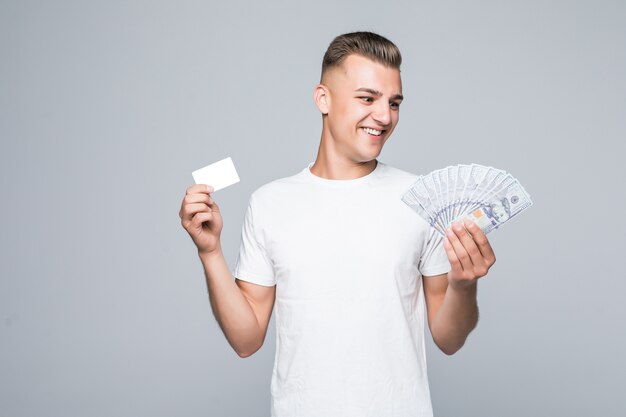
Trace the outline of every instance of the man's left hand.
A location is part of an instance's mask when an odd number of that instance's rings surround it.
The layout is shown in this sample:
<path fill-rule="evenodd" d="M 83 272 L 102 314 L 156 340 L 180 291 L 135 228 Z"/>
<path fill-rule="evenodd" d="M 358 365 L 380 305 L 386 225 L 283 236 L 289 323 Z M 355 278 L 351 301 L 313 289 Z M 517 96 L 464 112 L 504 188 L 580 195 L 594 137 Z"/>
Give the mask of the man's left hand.
<path fill-rule="evenodd" d="M 459 221 L 452 224 L 446 231 L 446 237 L 444 240 L 444 246 L 452 269 L 448 274 L 448 282 L 450 286 L 456 289 L 461 289 L 469 287 L 475 284 L 479 278 L 485 276 L 488 272 L 489 268 L 494 264 L 496 259 L 492 248 L 487 238 L 482 230 L 473 222 L 469 220 L 464 220 L 464 222 Z"/>

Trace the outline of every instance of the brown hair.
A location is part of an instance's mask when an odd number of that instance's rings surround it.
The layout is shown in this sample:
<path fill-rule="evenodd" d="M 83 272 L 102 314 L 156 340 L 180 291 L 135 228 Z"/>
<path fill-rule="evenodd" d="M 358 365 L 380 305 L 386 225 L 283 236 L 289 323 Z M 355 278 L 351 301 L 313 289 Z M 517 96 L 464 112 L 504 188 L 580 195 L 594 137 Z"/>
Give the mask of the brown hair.
<path fill-rule="evenodd" d="M 395 44 L 386 38 L 377 34 L 370 32 L 354 32 L 337 36 L 330 44 L 323 58 L 321 78 L 331 68 L 341 65 L 346 58 L 352 54 L 357 54 L 389 67 L 400 69 L 402 58 L 399 50 Z"/>

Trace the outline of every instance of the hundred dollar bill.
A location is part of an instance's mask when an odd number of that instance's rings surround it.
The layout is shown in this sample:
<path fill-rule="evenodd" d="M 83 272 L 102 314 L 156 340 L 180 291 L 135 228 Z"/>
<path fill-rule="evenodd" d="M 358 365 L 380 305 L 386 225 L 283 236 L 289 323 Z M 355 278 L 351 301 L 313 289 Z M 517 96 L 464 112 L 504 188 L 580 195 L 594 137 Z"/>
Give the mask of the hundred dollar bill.
<path fill-rule="evenodd" d="M 440 233 L 444 232 L 441 225 L 438 221 L 437 210 L 437 206 L 431 201 L 429 196 L 433 193 L 433 189 L 429 188 L 425 183 L 422 177 L 419 177 L 410 188 L 401 196 L 401 200 L 416 212 Z"/>
<path fill-rule="evenodd" d="M 492 194 L 490 198 L 484 201 L 463 217 L 475 222 L 483 231 L 486 234 L 497 228 L 532 205 L 533 203 L 529 195 L 517 180 L 515 180 L 496 193 Z"/>
<path fill-rule="evenodd" d="M 512 175 L 503 170 L 476 164 L 466 165 L 461 164 L 440 169 L 423 176 L 418 177 L 412 186 L 401 195 L 401 200 L 417 213 L 442 235 L 454 220 L 467 218 L 475 221 L 488 233 L 532 204 L 529 195 Z"/>
<path fill-rule="evenodd" d="M 438 178 L 432 175 L 428 175 L 421 178 L 425 189 L 429 190 L 427 195 L 428 201 L 424 202 L 430 206 L 428 208 L 431 213 L 431 217 L 428 222 L 432 225 L 437 224 L 443 227 L 444 223 L 442 220 L 442 216 L 443 208 L 441 205 L 441 200 L 439 196 L 440 192 L 440 188 L 438 185 Z"/>
<path fill-rule="evenodd" d="M 459 166 L 447 166 L 448 186 L 448 190 L 447 219 L 454 219 L 454 209 L 456 201 L 456 192 L 457 184 L 459 181 Z"/>
<path fill-rule="evenodd" d="M 458 170 L 458 176 L 456 185 L 455 196 L 455 200 L 453 210 L 452 218 L 456 218 L 459 216 L 463 203 L 463 199 L 466 194 L 468 183 L 474 179 L 470 177 L 471 171 L 471 165 L 459 165 Z"/>

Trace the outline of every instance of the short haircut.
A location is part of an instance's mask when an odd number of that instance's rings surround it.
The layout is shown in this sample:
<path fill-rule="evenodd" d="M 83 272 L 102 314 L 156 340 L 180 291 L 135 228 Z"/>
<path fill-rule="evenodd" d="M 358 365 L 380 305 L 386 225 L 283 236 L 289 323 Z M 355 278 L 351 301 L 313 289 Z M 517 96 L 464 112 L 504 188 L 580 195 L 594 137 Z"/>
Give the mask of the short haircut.
<path fill-rule="evenodd" d="M 354 54 L 360 55 L 380 64 L 399 70 L 402 61 L 401 54 L 397 46 L 392 42 L 383 36 L 370 32 L 354 32 L 337 36 L 330 44 L 323 58 L 321 79 L 323 79 L 325 73 L 330 69 L 341 65 L 348 56 Z"/>

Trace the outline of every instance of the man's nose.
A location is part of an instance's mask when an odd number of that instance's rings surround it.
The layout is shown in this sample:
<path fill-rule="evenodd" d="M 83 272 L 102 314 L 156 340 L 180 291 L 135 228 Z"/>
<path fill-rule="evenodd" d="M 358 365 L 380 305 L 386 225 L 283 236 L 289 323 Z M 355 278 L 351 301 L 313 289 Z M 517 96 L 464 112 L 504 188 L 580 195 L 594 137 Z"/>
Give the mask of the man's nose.
<path fill-rule="evenodd" d="M 389 103 L 384 102 L 380 101 L 374 110 L 372 115 L 373 119 L 382 125 L 389 125 L 391 121 L 391 109 Z"/>

